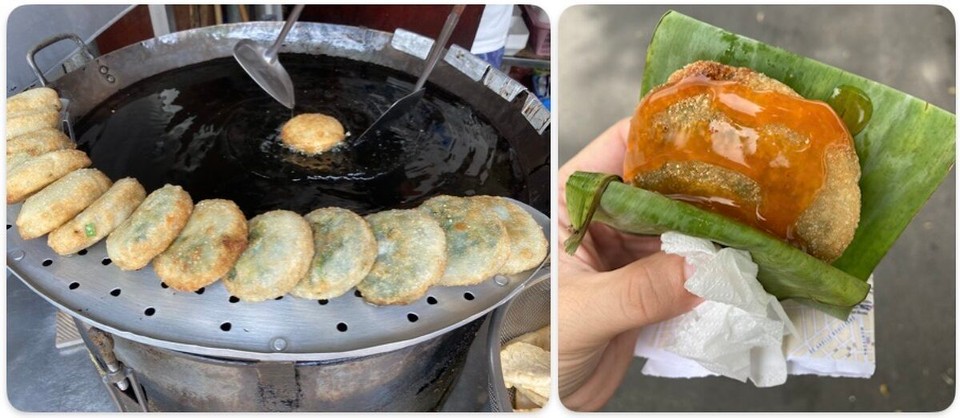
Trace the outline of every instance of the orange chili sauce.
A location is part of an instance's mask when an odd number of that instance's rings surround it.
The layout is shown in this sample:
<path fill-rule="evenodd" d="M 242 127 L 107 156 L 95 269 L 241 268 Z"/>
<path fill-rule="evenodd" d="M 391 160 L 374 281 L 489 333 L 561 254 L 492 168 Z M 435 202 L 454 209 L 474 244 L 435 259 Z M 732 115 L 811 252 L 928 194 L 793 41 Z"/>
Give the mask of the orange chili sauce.
<path fill-rule="evenodd" d="M 754 180 L 760 187 L 759 203 L 725 197 L 672 194 L 668 191 L 654 190 L 705 209 L 728 216 L 797 244 L 793 232 L 793 226 L 824 184 L 826 172 L 826 151 L 833 146 L 853 147 L 845 124 L 828 105 L 822 102 L 802 99 L 771 91 L 757 91 L 734 82 L 716 81 L 700 76 L 692 76 L 649 93 L 640 103 L 632 120 L 624 166 L 625 179 L 633 182 L 638 174 L 658 170 L 667 162 L 701 161 L 740 173 Z M 722 112 L 730 121 L 701 121 L 667 133 L 654 129 L 654 118 L 678 102 L 699 95 L 708 95 L 710 109 Z M 763 125 L 780 124 L 806 138 L 799 143 L 776 137 L 775 133 L 764 133 Z"/>

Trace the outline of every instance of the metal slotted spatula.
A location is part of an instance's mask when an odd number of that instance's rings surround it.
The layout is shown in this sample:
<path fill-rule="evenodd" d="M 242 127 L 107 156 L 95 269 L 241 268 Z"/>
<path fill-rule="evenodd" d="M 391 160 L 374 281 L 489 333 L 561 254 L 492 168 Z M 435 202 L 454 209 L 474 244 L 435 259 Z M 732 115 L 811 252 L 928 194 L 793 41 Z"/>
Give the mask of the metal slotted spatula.
<path fill-rule="evenodd" d="M 448 16 L 439 36 L 433 45 L 427 57 L 425 68 L 416 83 L 412 92 L 393 103 L 378 119 L 357 138 L 356 142 L 364 141 L 367 136 L 380 130 L 394 120 L 408 113 L 418 103 L 425 93 L 424 85 L 439 59 L 444 46 L 455 28 L 460 16 L 466 5 L 455 5 Z"/>
<path fill-rule="evenodd" d="M 249 75 L 271 96 L 289 109 L 293 109 L 295 101 L 293 84 L 289 75 L 280 63 L 278 57 L 279 48 L 305 6 L 301 4 L 295 6 L 286 20 L 284 25 L 275 42 L 268 48 L 247 39 L 240 40 L 234 47 L 234 57 Z"/>

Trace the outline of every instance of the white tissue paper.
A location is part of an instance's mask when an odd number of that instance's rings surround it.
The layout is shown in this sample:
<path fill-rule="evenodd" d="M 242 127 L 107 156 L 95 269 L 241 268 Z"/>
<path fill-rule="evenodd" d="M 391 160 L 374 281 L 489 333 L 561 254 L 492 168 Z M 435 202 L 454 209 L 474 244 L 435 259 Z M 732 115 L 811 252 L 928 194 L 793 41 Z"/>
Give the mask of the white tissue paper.
<path fill-rule="evenodd" d="M 634 354 L 648 359 L 642 370 L 644 374 L 665 377 L 700 377 L 712 375 L 722 375 L 742 381 L 751 380 L 758 388 L 784 384 L 788 374 L 812 374 L 851 377 L 869 377 L 874 373 L 874 362 L 872 292 L 854 311 L 847 321 L 842 321 L 809 307 L 790 301 L 781 304 L 775 297 L 766 293 L 756 279 L 757 269 L 748 252 L 730 248 L 721 249 L 710 241 L 670 232 L 661 235 L 662 251 L 683 256 L 696 270 L 685 284 L 687 290 L 706 299 L 692 311 L 673 319 L 646 327 L 642 330 Z"/>

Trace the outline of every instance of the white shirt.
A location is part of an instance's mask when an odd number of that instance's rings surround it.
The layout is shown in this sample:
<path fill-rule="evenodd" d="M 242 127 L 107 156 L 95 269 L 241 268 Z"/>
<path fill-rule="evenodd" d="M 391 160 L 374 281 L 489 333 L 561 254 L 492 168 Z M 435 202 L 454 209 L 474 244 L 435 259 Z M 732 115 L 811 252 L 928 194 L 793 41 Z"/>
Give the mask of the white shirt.
<path fill-rule="evenodd" d="M 505 47 L 511 23 L 511 19 L 514 5 L 486 5 L 482 14 L 471 51 L 474 54 L 480 54 L 492 52 Z"/>

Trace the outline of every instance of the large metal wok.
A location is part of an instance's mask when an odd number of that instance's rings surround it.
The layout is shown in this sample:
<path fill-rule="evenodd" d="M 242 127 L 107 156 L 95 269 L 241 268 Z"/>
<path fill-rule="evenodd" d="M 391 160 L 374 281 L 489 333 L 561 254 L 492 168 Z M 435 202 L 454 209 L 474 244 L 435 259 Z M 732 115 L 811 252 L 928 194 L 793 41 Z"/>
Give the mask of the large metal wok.
<path fill-rule="evenodd" d="M 522 202 L 549 235 L 548 205 L 549 191 L 549 113 L 518 83 L 454 45 L 430 77 L 422 109 L 369 144 L 345 145 L 340 154 L 312 160 L 281 148 L 276 142 L 276 129 L 292 115 L 258 89 L 230 60 L 233 44 L 244 37 L 269 42 L 279 29 L 279 23 L 260 22 L 211 27 L 176 33 L 145 41 L 97 58 L 49 84 L 67 100 L 66 119 L 81 146 L 110 178 L 135 176 L 150 190 L 168 182 L 183 185 L 197 200 L 214 197 L 233 199 L 250 216 L 276 207 L 304 212 L 332 204 L 365 213 L 393 207 L 412 207 L 435 194 L 499 194 Z M 108 375 L 132 377 L 139 407 L 160 410 L 427 410 L 437 408 L 462 367 L 465 354 L 484 315 L 521 291 L 531 279 L 549 273 L 548 266 L 512 276 L 497 276 L 473 287 L 432 287 L 428 297 L 407 306 L 375 307 L 350 294 L 326 302 L 290 298 L 260 303 L 236 302 L 219 283 L 192 294 L 165 288 L 150 268 L 126 273 L 110 266 L 102 243 L 75 257 L 57 257 L 42 240 L 22 241 L 10 226 L 20 207 L 8 205 L 8 268 L 39 294 L 83 322 L 105 331 L 109 343 L 88 343 Z M 337 25 L 297 23 L 280 52 L 299 92 L 296 112 L 321 111 L 339 117 L 348 131 L 357 132 L 413 83 L 432 40 L 399 29 L 393 34 Z"/>

